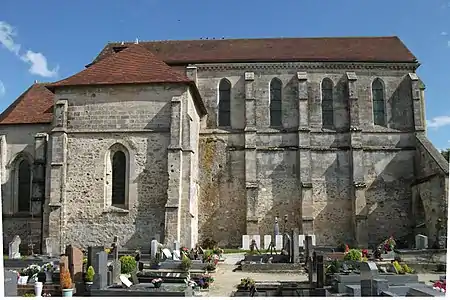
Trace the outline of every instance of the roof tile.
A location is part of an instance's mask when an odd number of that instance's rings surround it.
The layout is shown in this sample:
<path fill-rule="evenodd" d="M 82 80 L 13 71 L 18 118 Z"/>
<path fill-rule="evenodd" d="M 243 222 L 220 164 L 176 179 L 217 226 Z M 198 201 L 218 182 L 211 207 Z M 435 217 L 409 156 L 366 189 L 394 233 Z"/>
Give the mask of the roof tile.
<path fill-rule="evenodd" d="M 51 88 L 63 86 L 92 85 L 104 85 L 127 84 L 150 83 L 188 83 L 191 81 L 183 74 L 174 70 L 142 46 L 133 44 L 126 49 L 108 57 L 97 64 L 93 65 L 82 71 L 72 76 L 47 86 Z"/>
<path fill-rule="evenodd" d="M 45 83 L 35 83 L 27 90 L 0 115 L 0 125 L 7 124 L 25 124 L 48 123 L 52 122 L 53 112 L 53 108 L 54 94 L 46 88 Z"/>

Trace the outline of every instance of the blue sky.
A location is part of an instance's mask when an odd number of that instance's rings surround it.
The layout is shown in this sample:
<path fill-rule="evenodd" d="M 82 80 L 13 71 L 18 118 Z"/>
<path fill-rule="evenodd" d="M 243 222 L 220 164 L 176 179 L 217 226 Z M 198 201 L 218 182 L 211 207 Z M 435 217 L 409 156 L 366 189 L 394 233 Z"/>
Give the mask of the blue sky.
<path fill-rule="evenodd" d="M 83 0 L 71 1 L 41 0 L 37 1 L 21 0 L 2 0 L 0 4 L 0 60 L 0 110 L 4 109 L 36 80 L 40 82 L 52 81 L 66 77 L 83 69 L 97 54 L 108 41 L 160 40 L 169 39 L 197 39 L 201 37 L 231 38 L 262 37 L 358 36 L 398 35 L 422 63 L 418 73 L 426 85 L 426 110 L 428 122 L 428 134 L 437 148 L 450 148 L 450 105 L 446 105 L 450 94 L 450 0 L 379 0 L 375 2 L 360 0 L 280 0 L 276 1 L 260 0 L 232 0 L 224 1 L 202 0 L 181 1 L 177 0 Z"/>

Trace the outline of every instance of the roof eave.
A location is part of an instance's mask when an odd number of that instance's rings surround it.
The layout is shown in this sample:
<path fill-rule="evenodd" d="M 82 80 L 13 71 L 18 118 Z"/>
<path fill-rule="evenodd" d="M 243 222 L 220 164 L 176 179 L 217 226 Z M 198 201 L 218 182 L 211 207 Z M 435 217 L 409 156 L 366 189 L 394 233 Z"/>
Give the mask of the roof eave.
<path fill-rule="evenodd" d="M 190 81 L 188 84 L 189 88 L 193 95 L 194 101 L 201 114 L 200 117 L 207 115 L 207 110 L 199 91 L 197 86 L 195 82 L 194 81 Z"/>

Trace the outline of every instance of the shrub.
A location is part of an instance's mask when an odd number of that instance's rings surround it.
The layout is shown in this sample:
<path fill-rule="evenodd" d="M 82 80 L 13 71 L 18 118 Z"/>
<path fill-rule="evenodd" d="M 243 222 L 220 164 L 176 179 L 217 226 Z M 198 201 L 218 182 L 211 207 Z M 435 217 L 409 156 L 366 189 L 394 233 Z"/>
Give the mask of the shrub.
<path fill-rule="evenodd" d="M 333 260 L 328 266 L 326 269 L 326 273 L 332 273 L 330 274 L 338 273 L 341 267 L 341 263 L 337 260 Z"/>
<path fill-rule="evenodd" d="M 361 261 L 362 257 L 362 253 L 359 250 L 355 249 L 350 249 L 346 255 L 344 256 L 344 260 L 351 261 Z"/>
<path fill-rule="evenodd" d="M 95 273 L 94 268 L 91 266 L 89 266 L 87 270 L 85 278 L 86 282 L 92 282 L 94 281 L 94 277 Z"/>
<path fill-rule="evenodd" d="M 25 297 L 35 297 L 37 296 L 33 293 L 26 293 L 22 296 Z"/>
<path fill-rule="evenodd" d="M 60 272 L 60 284 L 62 289 L 71 289 L 72 287 L 72 280 L 69 272 L 66 268 L 62 268 Z"/>
<path fill-rule="evenodd" d="M 187 256 L 183 256 L 181 264 L 181 269 L 187 271 L 191 268 L 192 264 L 191 260 Z"/>
<path fill-rule="evenodd" d="M 123 256 L 119 259 L 121 263 L 121 273 L 124 274 L 129 274 L 134 270 L 136 269 L 136 261 L 134 257 L 127 255 L 129 256 Z"/>

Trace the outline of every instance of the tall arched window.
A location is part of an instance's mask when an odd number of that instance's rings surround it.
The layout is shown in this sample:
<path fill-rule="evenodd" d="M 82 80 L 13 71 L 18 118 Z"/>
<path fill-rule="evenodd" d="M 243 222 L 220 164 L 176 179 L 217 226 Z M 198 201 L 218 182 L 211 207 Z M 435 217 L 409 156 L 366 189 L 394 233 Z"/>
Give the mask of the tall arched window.
<path fill-rule="evenodd" d="M 17 167 L 17 172 L 18 176 L 17 181 L 17 202 L 18 200 L 17 211 L 20 212 L 29 212 L 31 208 L 31 185 L 32 181 L 31 176 L 31 164 L 25 159 L 21 159 Z"/>
<path fill-rule="evenodd" d="M 277 127 L 282 126 L 282 82 L 277 78 L 273 78 L 270 84 L 270 126 L 272 126 Z"/>
<path fill-rule="evenodd" d="M 372 86 L 372 93 L 373 111 L 374 125 L 379 125 L 384 126 L 386 121 L 385 114 L 385 108 L 384 89 L 384 85 L 381 79 L 378 78 L 373 81 Z"/>
<path fill-rule="evenodd" d="M 220 81 L 219 88 L 219 97 L 218 120 L 218 125 L 221 126 L 231 126 L 231 84 L 227 79 L 223 79 Z"/>
<path fill-rule="evenodd" d="M 325 127 L 333 127 L 334 125 L 334 119 L 333 96 L 333 82 L 328 78 L 324 78 L 321 85 L 322 101 L 321 105 L 322 109 L 322 125 Z"/>
<path fill-rule="evenodd" d="M 126 148 L 120 144 L 116 144 L 111 147 L 107 153 L 106 158 L 105 183 L 105 188 L 106 206 L 114 206 L 127 209 L 128 203 L 129 169 L 129 154 Z"/>

